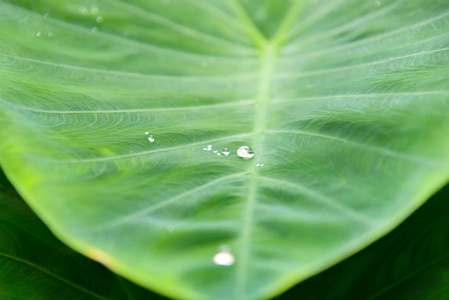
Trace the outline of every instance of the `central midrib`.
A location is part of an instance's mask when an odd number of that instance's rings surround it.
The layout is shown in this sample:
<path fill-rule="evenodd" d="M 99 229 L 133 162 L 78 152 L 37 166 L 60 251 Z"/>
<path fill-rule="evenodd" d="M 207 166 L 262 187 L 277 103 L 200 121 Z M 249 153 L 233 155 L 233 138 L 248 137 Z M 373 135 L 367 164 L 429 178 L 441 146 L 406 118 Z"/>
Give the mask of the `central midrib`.
<path fill-rule="evenodd" d="M 241 6 L 238 1 L 232 1 L 237 15 L 249 28 L 248 33 L 260 51 L 260 73 L 259 78 L 258 93 L 255 98 L 255 116 L 252 134 L 254 138 L 252 147 L 255 152 L 255 158 L 249 165 L 248 172 L 249 176 L 249 186 L 247 202 L 243 214 L 243 222 L 239 245 L 239 251 L 240 255 L 237 257 L 236 280 L 236 299 L 247 299 L 246 291 L 247 285 L 251 238 L 253 226 L 253 219 L 255 207 L 257 203 L 257 183 L 259 175 L 259 171 L 256 165 L 258 155 L 263 153 L 262 147 L 264 140 L 264 134 L 266 123 L 266 118 L 269 106 L 270 98 L 270 88 L 276 60 L 279 54 L 280 48 L 284 43 L 288 36 L 288 32 L 295 19 L 300 13 L 302 8 L 306 1 L 298 1 L 288 12 L 279 26 L 277 31 L 269 40 L 263 36 Z"/>
<path fill-rule="evenodd" d="M 259 91 L 255 100 L 255 117 L 252 135 L 253 135 L 253 145 L 249 145 L 254 149 L 256 159 L 261 152 L 264 137 L 265 125 L 265 121 L 268 109 L 270 97 L 270 87 L 276 56 L 273 47 L 267 43 L 261 56 L 261 68 L 259 86 Z M 250 252 L 250 240 L 251 236 L 254 211 L 256 203 L 256 198 L 257 182 L 259 174 L 256 165 L 256 160 L 253 160 L 250 165 L 247 173 L 250 174 L 249 181 L 248 200 L 243 215 L 243 220 L 242 231 L 239 245 L 240 254 L 237 265 L 237 281 L 238 287 L 237 292 L 238 294 L 237 299 L 244 299 L 245 297 L 248 274 L 248 259 Z"/>

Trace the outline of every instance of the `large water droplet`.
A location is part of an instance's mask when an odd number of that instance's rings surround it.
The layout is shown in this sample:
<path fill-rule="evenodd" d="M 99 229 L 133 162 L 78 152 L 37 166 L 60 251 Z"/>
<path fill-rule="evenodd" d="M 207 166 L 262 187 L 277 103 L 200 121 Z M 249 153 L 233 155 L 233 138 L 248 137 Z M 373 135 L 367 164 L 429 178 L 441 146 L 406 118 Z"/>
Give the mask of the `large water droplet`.
<path fill-rule="evenodd" d="M 228 251 L 228 250 L 224 249 L 214 255 L 213 257 L 213 261 L 216 265 L 225 266 L 230 266 L 234 264 L 235 260 L 234 256 Z"/>
<path fill-rule="evenodd" d="M 247 146 L 241 146 L 237 151 L 237 155 L 242 158 L 249 159 L 253 158 L 254 156 L 255 155 L 253 150 Z"/>
<path fill-rule="evenodd" d="M 228 148 L 224 148 L 222 152 L 223 154 L 223 155 L 227 156 L 231 153 L 230 152 Z"/>

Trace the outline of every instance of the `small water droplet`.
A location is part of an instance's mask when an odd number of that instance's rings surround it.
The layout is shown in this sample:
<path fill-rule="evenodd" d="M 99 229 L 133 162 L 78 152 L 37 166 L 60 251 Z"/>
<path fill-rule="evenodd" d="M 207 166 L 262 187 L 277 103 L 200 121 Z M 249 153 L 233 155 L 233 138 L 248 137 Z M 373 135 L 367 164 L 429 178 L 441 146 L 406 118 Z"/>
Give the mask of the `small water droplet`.
<path fill-rule="evenodd" d="M 155 141 L 155 137 L 154 139 L 153 135 L 149 135 L 148 137 L 148 141 L 151 142 L 151 143 Z"/>
<path fill-rule="evenodd" d="M 93 31 L 91 32 L 97 33 L 98 32 L 98 28 L 97 27 L 93 27 L 91 30 Z"/>
<path fill-rule="evenodd" d="M 217 153 L 217 156 L 220 156 L 221 154 L 222 153 Z"/>
<path fill-rule="evenodd" d="M 213 150 L 212 149 L 212 145 L 208 145 L 206 150 L 209 151 Z"/>
<path fill-rule="evenodd" d="M 103 22 L 103 17 L 102 16 L 98 16 L 96 19 L 96 22 L 100 24 L 101 23 Z"/>
<path fill-rule="evenodd" d="M 212 152 L 216 153 L 219 151 L 215 150 Z"/>
<path fill-rule="evenodd" d="M 53 37 L 53 33 L 52 32 L 48 32 L 48 37 Z"/>
<path fill-rule="evenodd" d="M 93 14 L 97 14 L 98 12 L 98 7 L 94 5 L 91 7 L 91 13 Z"/>
<path fill-rule="evenodd" d="M 49 18 L 49 14 L 48 13 L 44 13 L 43 17 L 45 18 Z"/>
<path fill-rule="evenodd" d="M 231 153 L 230 152 L 228 148 L 224 148 L 222 152 L 223 154 L 223 155 L 227 156 Z"/>
<path fill-rule="evenodd" d="M 87 8 L 83 7 L 82 8 L 81 6 L 80 11 L 82 15 L 87 15 L 88 13 L 88 12 Z"/>
<path fill-rule="evenodd" d="M 254 156 L 255 155 L 253 150 L 247 146 L 241 146 L 237 151 L 237 155 L 242 158 L 249 159 L 253 158 Z"/>
<path fill-rule="evenodd" d="M 230 266 L 234 264 L 235 260 L 234 256 L 226 249 L 224 248 L 217 253 L 213 256 L 213 261 L 216 265 L 225 266 Z"/>
<path fill-rule="evenodd" d="M 376 7 L 380 7 L 382 5 L 380 1 L 375 1 L 374 4 Z"/>
<path fill-rule="evenodd" d="M 145 132 L 145 135 L 149 135 L 149 132 Z"/>
<path fill-rule="evenodd" d="M 37 32 L 36 35 L 37 37 L 41 37 L 42 33 L 41 32 Z"/>

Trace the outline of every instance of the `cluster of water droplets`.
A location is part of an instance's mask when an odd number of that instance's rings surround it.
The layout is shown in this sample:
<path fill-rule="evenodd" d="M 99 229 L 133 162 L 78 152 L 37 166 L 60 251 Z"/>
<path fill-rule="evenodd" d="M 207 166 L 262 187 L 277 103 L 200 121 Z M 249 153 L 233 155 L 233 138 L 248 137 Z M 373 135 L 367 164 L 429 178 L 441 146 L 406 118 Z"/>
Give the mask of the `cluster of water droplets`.
<path fill-rule="evenodd" d="M 83 6 L 84 7 L 80 7 L 80 13 L 83 15 L 89 15 L 89 13 L 95 16 L 95 21 L 97 24 L 101 24 L 102 23 L 104 19 L 102 16 L 98 15 L 99 11 L 98 5 L 94 4 L 92 6 L 91 4 L 90 10 L 87 8 Z M 93 33 L 97 33 L 98 32 L 98 28 L 99 27 L 95 26 L 91 28 L 91 30 Z"/>
<path fill-rule="evenodd" d="M 39 32 L 36 33 L 36 37 L 39 38 L 45 35 L 44 34 L 44 33 L 39 31 Z M 50 38 L 53 37 L 53 31 L 52 33 L 51 31 L 47 33 L 46 36 Z M 46 19 L 50 18 L 49 17 L 49 13 L 44 13 L 43 17 Z"/>
<path fill-rule="evenodd" d="M 237 149 L 236 154 L 239 157 L 245 159 L 252 159 L 255 155 L 254 151 L 248 146 L 242 146 Z M 206 145 L 208 146 L 201 149 L 204 151 L 211 151 L 218 156 L 228 156 L 232 153 L 231 152 L 227 147 L 222 150 L 223 151 L 214 150 L 212 145 Z M 263 164 L 259 163 L 255 166 L 258 167 L 263 166 Z"/>

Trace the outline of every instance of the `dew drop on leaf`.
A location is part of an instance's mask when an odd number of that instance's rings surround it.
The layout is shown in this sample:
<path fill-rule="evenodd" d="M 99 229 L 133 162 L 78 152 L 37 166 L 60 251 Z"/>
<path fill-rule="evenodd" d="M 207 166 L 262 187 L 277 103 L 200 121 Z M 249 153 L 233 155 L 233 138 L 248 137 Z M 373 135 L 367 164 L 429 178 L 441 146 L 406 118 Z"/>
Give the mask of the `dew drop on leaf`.
<path fill-rule="evenodd" d="M 214 255 L 213 260 L 213 261 L 216 265 L 225 266 L 230 266 L 234 264 L 235 259 L 233 255 L 228 251 L 222 250 Z"/>
<path fill-rule="evenodd" d="M 91 30 L 93 31 L 91 32 L 97 33 L 98 32 L 98 28 L 97 27 L 93 27 Z"/>
<path fill-rule="evenodd" d="M 101 23 L 103 22 L 103 17 L 102 16 L 98 16 L 96 19 L 96 22 L 100 24 Z"/>
<path fill-rule="evenodd" d="M 247 146 L 241 146 L 237 151 L 237 155 L 242 158 L 249 159 L 253 158 L 254 156 L 255 155 L 253 150 Z"/>
<path fill-rule="evenodd" d="M 91 7 L 91 13 L 93 14 L 97 14 L 98 12 L 98 7 L 94 5 Z"/>
<path fill-rule="evenodd" d="M 87 15 L 88 14 L 88 10 L 84 7 L 82 7 L 81 6 L 80 11 L 82 15 Z"/>
<path fill-rule="evenodd" d="M 37 37 L 41 37 L 42 33 L 41 32 L 37 32 L 36 35 Z"/>
<path fill-rule="evenodd" d="M 224 148 L 222 152 L 223 155 L 227 156 L 231 153 L 230 152 L 228 148 Z"/>
<path fill-rule="evenodd" d="M 52 32 L 48 32 L 48 37 L 52 37 L 53 35 L 53 33 Z"/>
<path fill-rule="evenodd" d="M 148 135 L 150 136 L 148 136 L 148 141 L 152 143 L 153 142 L 155 141 L 155 137 L 154 139 L 153 135 L 150 135 L 149 134 L 149 132 L 145 132 L 146 135 Z"/>

